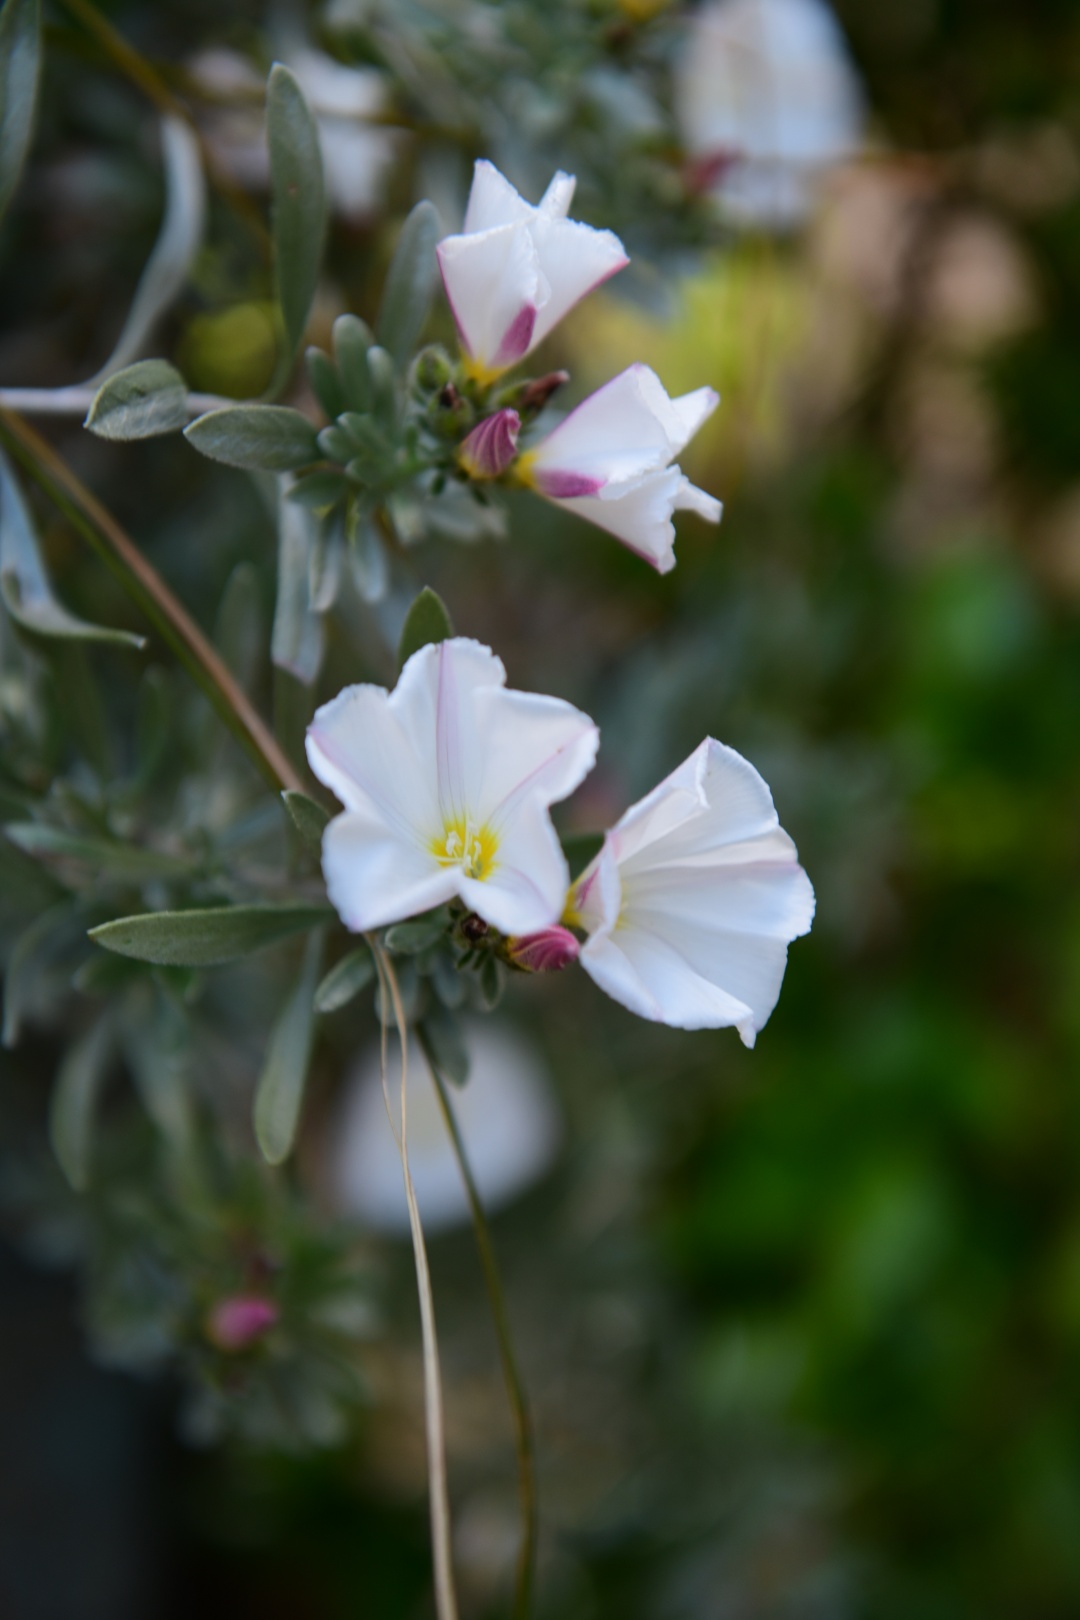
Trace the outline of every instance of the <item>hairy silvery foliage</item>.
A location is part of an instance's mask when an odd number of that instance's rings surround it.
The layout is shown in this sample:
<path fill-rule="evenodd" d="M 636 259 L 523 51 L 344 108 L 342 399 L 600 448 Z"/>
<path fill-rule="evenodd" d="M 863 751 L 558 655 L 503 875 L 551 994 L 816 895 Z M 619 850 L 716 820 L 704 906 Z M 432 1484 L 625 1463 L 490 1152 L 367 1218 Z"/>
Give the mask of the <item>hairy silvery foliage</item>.
<path fill-rule="evenodd" d="M 735 1026 L 749 1044 L 776 1003 L 789 942 L 809 927 L 813 894 L 757 771 L 713 739 L 585 851 L 562 847 L 549 811 L 577 789 L 597 756 L 597 727 L 571 704 L 512 685 L 496 650 L 455 634 L 447 607 L 417 582 L 409 550 L 425 537 L 484 543 L 508 529 L 503 495 L 511 486 L 590 521 L 663 573 L 673 567 L 676 510 L 716 523 L 720 503 L 689 483 L 674 460 L 718 403 L 708 384 L 672 399 L 655 373 L 634 363 L 555 426 L 549 410 L 567 374 L 520 371 L 559 319 L 628 261 L 623 241 L 604 225 L 658 206 L 671 165 L 649 149 L 664 127 L 644 114 L 602 134 L 605 105 L 627 106 L 660 69 L 664 24 L 635 68 L 649 8 L 566 8 L 558 58 L 576 78 L 549 81 L 551 142 L 584 130 L 587 199 L 607 195 L 612 206 L 590 218 L 561 168 L 523 197 L 489 160 L 477 162 L 461 230 L 449 233 L 429 200 L 404 219 L 376 309 L 337 315 L 328 346 L 303 353 L 310 396 L 291 386 L 320 283 L 326 203 L 320 129 L 296 75 L 278 63 L 265 89 L 278 364 L 264 397 L 239 402 L 194 393 L 173 358 L 138 358 L 193 267 L 207 226 L 201 152 L 188 121 L 171 111 L 161 127 L 166 203 L 160 234 L 111 357 L 87 383 L 24 403 L 58 411 L 83 403 L 88 431 L 118 445 L 174 434 L 257 489 L 276 556 L 272 627 L 264 636 L 257 578 L 242 566 L 231 575 L 210 639 L 70 469 L 13 414 L 0 417 L 0 588 L 4 601 L 0 858 L 6 864 L 4 1045 L 37 1034 L 56 1062 L 49 1123 L 53 1149 L 78 1205 L 55 1186 L 11 1191 L 25 1217 L 51 1207 L 89 1266 L 91 1331 L 103 1353 L 128 1365 L 178 1366 L 188 1377 L 192 1433 L 241 1432 L 288 1442 L 335 1439 L 358 1396 L 357 1342 L 376 1325 L 347 1234 L 324 1230 L 280 1173 L 310 1116 L 309 1078 L 334 1078 L 340 1027 L 368 999 L 378 1025 L 404 1024 L 441 1083 L 468 1080 L 459 1014 L 492 1009 L 510 977 L 583 964 L 600 986 L 641 1017 L 685 1027 Z M 58 599 L 25 474 L 111 563 L 143 617 L 186 667 L 121 676 L 125 702 L 101 703 L 85 643 L 120 661 L 142 656 L 142 631 L 88 624 Z M 528 51 L 536 7 L 507 6 L 496 45 L 467 57 L 458 32 L 428 90 L 427 116 L 451 122 L 465 102 L 495 116 Z M 7 0 L 0 18 L 0 69 L 12 86 L 0 128 L 0 202 L 11 194 L 30 140 L 41 43 L 37 4 Z M 408 67 L 444 38 L 436 9 L 373 7 L 327 20 L 367 40 L 408 97 Z M 349 636 L 358 621 L 379 632 L 396 684 L 357 683 L 315 708 L 328 639 Z M 278 677 L 290 681 L 311 773 L 260 715 L 265 641 Z M 440 277 L 459 344 L 425 342 Z M 542 151 L 526 107 L 515 137 Z M 509 137 L 477 129 L 501 153 Z"/>

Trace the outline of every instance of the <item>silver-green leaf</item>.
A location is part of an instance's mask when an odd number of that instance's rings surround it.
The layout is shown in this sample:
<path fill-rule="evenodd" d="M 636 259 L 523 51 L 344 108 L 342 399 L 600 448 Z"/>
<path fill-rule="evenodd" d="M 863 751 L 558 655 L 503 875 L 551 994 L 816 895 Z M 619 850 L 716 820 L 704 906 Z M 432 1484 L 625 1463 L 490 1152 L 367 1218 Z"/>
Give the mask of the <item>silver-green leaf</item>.
<path fill-rule="evenodd" d="M 41 31 L 40 0 L 5 0 L 0 16 L 0 216 L 5 211 L 19 179 L 31 141 L 41 58 Z"/>
<path fill-rule="evenodd" d="M 376 325 L 376 334 L 379 342 L 401 367 L 411 357 L 426 318 L 435 286 L 437 270 L 435 251 L 440 231 L 440 221 L 434 205 L 428 201 L 420 201 L 404 222 L 388 273 Z"/>
<path fill-rule="evenodd" d="M 93 1126 L 97 1103 L 113 1052 L 114 1041 L 111 1015 L 107 1011 L 88 1033 L 69 1048 L 60 1067 L 50 1103 L 49 1118 L 49 1135 L 57 1159 L 71 1186 L 81 1192 L 88 1183 L 91 1163 Z"/>
<path fill-rule="evenodd" d="M 128 631 L 113 630 L 91 624 L 71 613 L 55 598 L 45 569 L 31 517 L 7 459 L 0 452 L 0 594 L 12 618 L 27 631 L 46 637 L 102 642 L 142 649 L 146 639 Z"/>
<path fill-rule="evenodd" d="M 326 907 L 290 905 L 245 905 L 140 914 L 117 919 L 90 930 L 89 937 L 108 950 L 133 959 L 158 965 L 204 967 L 224 964 L 274 944 L 298 932 L 309 930 L 326 922 L 334 914 Z"/>
<path fill-rule="evenodd" d="M 189 413 L 186 384 L 181 374 L 165 360 L 152 359 L 137 362 L 110 376 L 95 396 L 83 425 L 100 437 L 113 440 L 134 440 L 148 438 L 178 430 L 187 422 Z"/>
<path fill-rule="evenodd" d="M 321 981 L 315 995 L 315 1008 L 318 1013 L 327 1014 L 337 1010 L 345 1005 L 371 983 L 375 975 L 375 963 L 371 951 L 364 945 L 346 955 Z"/>
<path fill-rule="evenodd" d="M 326 215 L 322 162 L 316 123 L 295 76 L 279 62 L 271 69 L 267 91 L 267 130 L 272 182 L 272 224 L 276 291 L 287 343 L 276 382 L 279 387 L 284 381 L 301 340 L 318 282 Z"/>
<path fill-rule="evenodd" d="M 199 452 L 210 458 L 238 468 L 275 471 L 293 470 L 320 458 L 314 427 L 305 416 L 292 408 L 267 405 L 238 405 L 218 408 L 199 417 L 185 429 L 185 436 Z"/>
<path fill-rule="evenodd" d="M 265 1063 L 257 1085 L 254 1104 L 254 1130 L 260 1150 L 270 1164 L 279 1164 L 288 1156 L 294 1141 L 314 1037 L 314 996 L 319 974 L 322 945 L 322 935 L 314 935 L 308 942 L 300 975 L 274 1026 Z"/>

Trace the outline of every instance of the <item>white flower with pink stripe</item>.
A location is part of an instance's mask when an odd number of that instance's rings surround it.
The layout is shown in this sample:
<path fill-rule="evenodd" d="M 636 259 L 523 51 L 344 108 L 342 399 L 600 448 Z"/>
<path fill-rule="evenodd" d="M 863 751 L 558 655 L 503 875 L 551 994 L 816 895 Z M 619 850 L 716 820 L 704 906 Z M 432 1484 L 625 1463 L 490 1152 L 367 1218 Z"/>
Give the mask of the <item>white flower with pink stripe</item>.
<path fill-rule="evenodd" d="M 561 699 L 506 689 L 504 666 L 491 650 L 470 639 L 456 638 L 421 648 L 406 662 L 394 692 L 372 684 L 353 685 L 317 711 L 307 733 L 307 754 L 313 772 L 346 807 L 327 827 L 323 839 L 323 866 L 329 897 L 348 928 L 361 932 L 408 918 L 456 898 L 505 935 L 530 935 L 557 924 L 570 876 L 548 807 L 573 792 L 594 764 L 599 734 L 590 718 Z"/>
<path fill-rule="evenodd" d="M 732 749 L 710 738 L 647 796 L 629 809 L 606 837 L 603 849 L 573 886 L 564 920 L 589 934 L 578 959 L 601 989 L 640 1017 L 687 1029 L 735 1025 L 745 1045 L 751 1047 L 778 1000 L 790 941 L 809 931 L 814 913 L 814 893 L 791 838 L 781 829 L 768 786 L 753 766 Z"/>
<path fill-rule="evenodd" d="M 644 364 L 634 364 L 583 401 L 541 443 L 520 457 L 516 467 L 520 478 L 540 494 L 602 528 L 665 573 L 675 567 L 673 512 L 690 509 L 708 522 L 719 522 L 721 502 L 694 486 L 672 462 L 715 409 L 720 399 L 714 390 L 706 386 L 674 399 L 669 397 L 656 374 Z"/>
<path fill-rule="evenodd" d="M 528 204 L 489 161 L 477 161 L 462 233 L 445 237 L 437 249 L 439 267 L 458 331 L 472 370 L 483 381 L 490 381 L 530 353 L 581 298 L 627 264 L 628 258 L 618 237 L 567 218 L 576 182 L 572 176 L 557 172 L 538 206 Z"/>

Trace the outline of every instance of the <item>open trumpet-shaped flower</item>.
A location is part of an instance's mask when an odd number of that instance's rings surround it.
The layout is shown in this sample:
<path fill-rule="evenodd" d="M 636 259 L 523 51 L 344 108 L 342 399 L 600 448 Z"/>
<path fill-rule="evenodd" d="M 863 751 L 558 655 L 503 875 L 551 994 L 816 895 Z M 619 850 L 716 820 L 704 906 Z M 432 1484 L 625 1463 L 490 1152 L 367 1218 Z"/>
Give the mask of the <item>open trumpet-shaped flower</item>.
<path fill-rule="evenodd" d="M 540 494 L 611 533 L 664 574 L 675 566 L 673 511 L 691 509 L 709 522 L 719 522 L 721 502 L 692 485 L 672 462 L 720 402 L 714 390 L 706 386 L 672 400 L 653 370 L 636 363 L 584 400 L 541 443 L 518 459 L 518 475 Z"/>
<path fill-rule="evenodd" d="M 745 1045 L 751 1046 L 778 999 L 790 941 L 810 930 L 815 897 L 791 839 L 780 827 L 769 789 L 757 771 L 734 750 L 707 738 L 677 770 L 628 811 L 606 837 L 604 848 L 573 887 L 566 919 L 588 932 L 579 961 L 603 990 L 641 1017 L 688 1029 L 735 1025 Z"/>
<path fill-rule="evenodd" d="M 477 375 L 488 381 L 526 356 L 582 297 L 629 262 L 623 246 L 615 235 L 566 218 L 576 183 L 572 176 L 557 172 L 538 206 L 528 204 L 493 165 L 481 159 L 476 165 L 462 233 L 444 238 L 437 250 L 441 274 L 464 348 Z"/>
<path fill-rule="evenodd" d="M 505 666 L 488 648 L 462 637 L 423 647 L 407 661 L 394 692 L 369 684 L 351 686 L 317 711 L 307 734 L 307 755 L 314 774 L 339 797 L 346 809 L 327 826 L 323 842 L 323 866 L 329 897 L 348 928 L 361 932 L 407 918 L 458 897 L 492 926 L 509 935 L 528 934 L 555 924 L 563 904 L 569 872 L 547 810 L 575 789 L 594 763 L 599 734 L 590 718 L 560 699 L 505 689 Z"/>

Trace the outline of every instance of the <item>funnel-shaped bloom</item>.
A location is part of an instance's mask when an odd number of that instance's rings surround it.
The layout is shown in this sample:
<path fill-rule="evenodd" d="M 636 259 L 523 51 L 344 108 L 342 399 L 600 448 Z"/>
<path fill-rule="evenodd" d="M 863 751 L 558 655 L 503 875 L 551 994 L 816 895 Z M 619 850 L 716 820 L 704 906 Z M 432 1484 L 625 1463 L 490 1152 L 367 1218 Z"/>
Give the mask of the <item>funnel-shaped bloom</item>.
<path fill-rule="evenodd" d="M 519 459 L 519 475 L 539 493 L 611 533 L 664 574 L 675 566 L 673 511 L 691 509 L 710 522 L 720 521 L 721 502 L 692 485 L 672 462 L 718 405 L 718 394 L 707 386 L 672 400 L 653 370 L 636 363 L 584 400 L 542 442 Z"/>
<path fill-rule="evenodd" d="M 790 941 L 810 930 L 815 897 L 791 839 L 780 827 L 769 789 L 757 771 L 735 751 L 709 738 L 676 771 L 622 817 L 571 893 L 567 919 L 589 932 L 579 959 L 597 985 L 641 1017 L 688 1029 L 735 1025 L 745 1045 L 751 1046 L 778 999 Z"/>
<path fill-rule="evenodd" d="M 462 233 L 444 238 L 437 249 L 439 266 L 463 346 L 478 375 L 489 380 L 526 356 L 582 297 L 629 262 L 623 246 L 615 235 L 566 218 L 576 183 L 574 177 L 557 172 L 538 206 L 529 205 L 491 163 L 480 160 L 476 165 Z"/>
<path fill-rule="evenodd" d="M 415 915 L 457 897 L 493 927 L 509 935 L 533 933 L 558 921 L 568 880 L 566 863 L 547 811 L 574 790 L 592 766 L 599 736 L 590 718 L 559 699 L 505 689 L 505 668 L 489 648 L 460 637 L 422 648 L 407 661 L 394 692 L 369 684 L 351 686 L 317 711 L 307 734 L 307 754 L 313 772 L 346 807 L 328 826 L 323 838 L 323 867 L 330 899 L 348 928 L 361 932 Z"/>
<path fill-rule="evenodd" d="M 676 70 L 675 108 L 688 150 L 704 180 L 713 171 L 714 189 L 726 212 L 739 223 L 787 228 L 798 224 L 812 208 L 819 180 L 828 167 L 858 150 L 863 114 L 863 94 L 836 18 L 824 0 L 715 0 L 695 11 Z"/>

